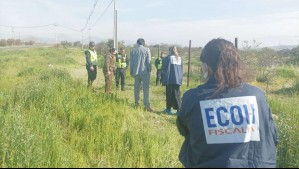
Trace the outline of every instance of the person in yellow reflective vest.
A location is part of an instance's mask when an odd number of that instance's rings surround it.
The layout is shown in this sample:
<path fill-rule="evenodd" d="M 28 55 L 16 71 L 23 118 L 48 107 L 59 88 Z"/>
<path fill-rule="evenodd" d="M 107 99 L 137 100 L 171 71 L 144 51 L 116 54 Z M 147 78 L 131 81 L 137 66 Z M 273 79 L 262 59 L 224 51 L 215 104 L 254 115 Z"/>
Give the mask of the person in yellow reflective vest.
<path fill-rule="evenodd" d="M 119 54 L 117 54 L 116 59 L 116 76 L 115 74 L 116 82 L 116 86 L 118 90 L 119 86 L 120 80 L 121 82 L 121 90 L 124 91 L 125 91 L 125 87 L 126 71 L 127 69 L 129 64 L 129 60 L 126 54 L 126 52 L 125 48 L 120 48 L 119 50 Z"/>
<path fill-rule="evenodd" d="M 89 50 L 88 48 L 85 52 L 86 60 L 86 67 L 88 75 L 88 87 L 91 87 L 94 80 L 96 79 L 97 75 L 97 53 L 95 49 L 95 43 L 91 41 L 89 44 Z"/>
<path fill-rule="evenodd" d="M 155 60 L 155 66 L 157 70 L 156 79 L 156 86 L 161 85 L 162 83 L 162 62 L 166 53 L 163 51 L 162 51 L 160 56 Z"/>

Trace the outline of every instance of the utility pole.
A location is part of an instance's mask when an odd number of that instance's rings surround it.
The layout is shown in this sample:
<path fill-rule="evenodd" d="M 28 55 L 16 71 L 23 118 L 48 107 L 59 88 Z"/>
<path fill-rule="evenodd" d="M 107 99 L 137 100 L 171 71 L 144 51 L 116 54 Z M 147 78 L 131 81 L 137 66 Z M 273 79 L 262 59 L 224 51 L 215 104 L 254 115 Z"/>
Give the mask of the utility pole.
<path fill-rule="evenodd" d="M 81 43 L 81 47 L 83 51 L 83 29 L 81 29 L 81 40 L 82 38 Z"/>
<path fill-rule="evenodd" d="M 15 38 L 14 31 L 14 27 L 10 27 L 12 28 L 12 37 L 13 45 L 15 45 Z"/>
<path fill-rule="evenodd" d="M 238 38 L 236 36 L 235 41 L 235 48 L 238 49 Z"/>
<path fill-rule="evenodd" d="M 55 46 L 59 47 L 58 46 L 58 42 L 57 33 L 57 24 L 54 24 L 55 28 Z"/>
<path fill-rule="evenodd" d="M 91 42 L 91 35 L 90 30 L 91 32 L 90 20 L 90 16 L 88 21 L 89 27 L 89 42 Z"/>
<path fill-rule="evenodd" d="M 114 0 L 114 35 L 113 33 L 114 41 L 114 47 L 118 52 L 118 48 L 117 33 L 117 0 Z"/>

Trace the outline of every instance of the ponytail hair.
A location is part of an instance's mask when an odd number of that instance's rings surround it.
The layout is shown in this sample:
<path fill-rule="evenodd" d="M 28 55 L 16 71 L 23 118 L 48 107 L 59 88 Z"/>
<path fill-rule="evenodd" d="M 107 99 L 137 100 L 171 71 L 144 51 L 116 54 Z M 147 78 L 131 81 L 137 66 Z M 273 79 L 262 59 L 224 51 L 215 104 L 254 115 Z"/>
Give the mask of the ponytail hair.
<path fill-rule="evenodd" d="M 169 54 L 170 56 L 173 55 L 176 57 L 176 61 L 178 61 L 179 56 L 176 46 L 173 46 L 169 48 Z"/>

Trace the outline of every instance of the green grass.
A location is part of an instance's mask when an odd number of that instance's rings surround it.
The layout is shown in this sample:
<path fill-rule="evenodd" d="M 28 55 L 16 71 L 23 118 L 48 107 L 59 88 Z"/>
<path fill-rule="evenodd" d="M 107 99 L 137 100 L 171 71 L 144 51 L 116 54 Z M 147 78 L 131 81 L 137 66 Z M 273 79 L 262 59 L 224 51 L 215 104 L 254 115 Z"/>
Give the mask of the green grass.
<path fill-rule="evenodd" d="M 119 98 L 117 94 L 111 96 L 103 94 L 94 93 L 87 90 L 85 85 L 78 81 L 73 81 L 67 72 L 58 70 L 52 70 L 42 73 L 37 79 L 15 89 L 11 96 L 2 104 L 1 114 L 0 133 L 4 138 L 1 143 L 0 153 L 1 157 L 0 164 L 3 167 L 181 167 L 177 160 L 177 153 L 181 138 L 176 131 L 172 117 L 160 117 L 156 114 L 152 114 L 142 111 L 142 109 L 133 109 L 131 105 L 127 100 Z"/>
<path fill-rule="evenodd" d="M 289 78 L 293 79 L 291 78 L 296 78 L 296 72 L 293 67 L 281 67 L 283 68 L 278 68 L 280 69 L 276 70 L 276 74 L 280 77 L 285 78 Z"/>
<path fill-rule="evenodd" d="M 0 58 L 0 134 L 1 138 L 0 147 L 0 167 L 6 168 L 19 167 L 76 167 L 115 167 L 154 168 L 183 167 L 178 160 L 178 155 L 183 139 L 176 130 L 175 117 L 166 115 L 161 111 L 165 108 L 165 87 L 155 86 L 155 72 L 152 72 L 150 92 L 151 107 L 157 112 L 153 113 L 145 112 L 143 107 L 134 108 L 133 87 L 133 80 L 127 71 L 127 84 L 125 92 L 118 91 L 113 87 L 114 92 L 111 96 L 104 93 L 104 81 L 101 68 L 98 72 L 98 77 L 91 91 L 86 88 L 86 81 L 85 58 L 82 50 L 74 48 L 42 48 L 16 51 L 1 51 Z M 278 167 L 299 167 L 298 146 L 299 123 L 298 118 L 298 96 L 295 92 L 290 94 L 272 92 L 268 97 L 270 106 L 274 114 L 278 117 L 275 121 L 280 134 L 280 143 L 278 147 Z M 186 87 L 186 77 L 182 88 L 182 94 L 188 89 L 200 85 L 199 62 L 193 57 L 192 66 L 192 77 L 190 81 L 190 87 Z M 283 71 L 279 74 L 279 79 L 294 78 Z M 101 55 L 101 64 L 104 60 Z"/>
<path fill-rule="evenodd" d="M 73 79 L 67 69 L 81 66 L 83 72 L 86 68 L 80 63 L 73 65 L 62 62 L 54 64 L 54 68 L 49 68 L 47 64 L 56 62 L 49 62 L 53 49 L 38 49 L 38 51 L 23 51 L 18 54 L 17 60 L 27 58 L 26 53 L 30 52 L 32 59 L 27 60 L 28 64 L 17 65 L 11 69 L 13 74 L 8 71 L 2 77 L 0 84 L 5 86 L 5 90 L 1 90 L 0 95 L 1 104 L 0 123 L 0 134 L 3 138 L 0 144 L 0 167 L 7 167 L 130 167 L 182 167 L 177 158 L 179 149 L 182 139 L 176 130 L 175 123 L 175 117 L 165 115 L 160 112 L 154 113 L 145 112 L 142 107 L 134 109 L 128 96 L 132 95 L 132 91 L 128 90 L 125 94 L 121 93 L 116 93 L 112 95 L 107 95 L 102 92 L 102 88 L 95 87 L 93 92 L 87 89 L 84 81 Z M 79 49 L 73 59 L 85 61 Z M 12 85 L 8 85 L 3 81 L 4 77 L 11 80 Z M 43 64 L 34 66 L 35 60 Z M 71 57 L 66 50 L 65 57 Z M 7 53 L 6 58 L 15 53 Z M 43 54 L 50 55 L 45 58 Z M 23 83 L 18 83 L 19 79 Z M 7 59 L 6 63 L 11 62 Z"/>
<path fill-rule="evenodd" d="M 277 116 L 276 123 L 279 133 L 279 139 L 277 159 L 278 165 L 276 165 L 280 168 L 297 168 L 299 165 L 299 151 L 298 147 L 299 141 L 299 130 L 298 132 L 299 122 L 298 110 L 299 108 L 299 100 L 298 96 L 293 96 L 295 97 L 287 100 L 277 99 L 271 98 L 269 101 L 272 112 Z"/>

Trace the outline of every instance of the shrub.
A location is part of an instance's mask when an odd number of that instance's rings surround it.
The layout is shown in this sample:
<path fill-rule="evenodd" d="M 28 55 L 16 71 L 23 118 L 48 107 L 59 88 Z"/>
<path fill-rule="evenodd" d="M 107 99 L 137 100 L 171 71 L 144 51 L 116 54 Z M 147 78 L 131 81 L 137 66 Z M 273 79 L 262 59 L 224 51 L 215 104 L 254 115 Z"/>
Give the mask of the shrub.
<path fill-rule="evenodd" d="M 282 68 L 277 70 L 276 71 L 277 76 L 279 76 L 283 78 L 295 78 L 296 76 L 295 72 L 294 71 L 294 70 L 286 68 Z"/>

